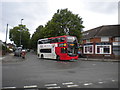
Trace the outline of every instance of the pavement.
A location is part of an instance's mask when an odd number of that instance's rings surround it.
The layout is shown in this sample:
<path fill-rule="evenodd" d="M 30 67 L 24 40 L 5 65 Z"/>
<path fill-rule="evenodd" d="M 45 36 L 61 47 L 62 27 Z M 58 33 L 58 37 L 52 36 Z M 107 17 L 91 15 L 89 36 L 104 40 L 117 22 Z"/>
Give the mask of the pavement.
<path fill-rule="evenodd" d="M 101 58 L 103 59 L 99 58 L 95 59 L 97 58 L 80 58 L 81 60 L 86 61 L 98 61 L 111 62 L 120 62 L 120 60 L 118 59 L 105 59 Z"/>

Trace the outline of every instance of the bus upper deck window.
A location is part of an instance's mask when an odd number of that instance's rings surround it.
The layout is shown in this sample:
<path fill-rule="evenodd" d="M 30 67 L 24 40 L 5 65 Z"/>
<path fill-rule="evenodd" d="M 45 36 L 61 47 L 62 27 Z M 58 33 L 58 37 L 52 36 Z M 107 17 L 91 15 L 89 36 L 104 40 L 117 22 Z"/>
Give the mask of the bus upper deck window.
<path fill-rule="evenodd" d="M 61 37 L 60 40 L 62 42 L 64 42 L 65 38 L 63 37 Z"/>
<path fill-rule="evenodd" d="M 43 44 L 40 40 L 38 43 L 39 44 Z"/>

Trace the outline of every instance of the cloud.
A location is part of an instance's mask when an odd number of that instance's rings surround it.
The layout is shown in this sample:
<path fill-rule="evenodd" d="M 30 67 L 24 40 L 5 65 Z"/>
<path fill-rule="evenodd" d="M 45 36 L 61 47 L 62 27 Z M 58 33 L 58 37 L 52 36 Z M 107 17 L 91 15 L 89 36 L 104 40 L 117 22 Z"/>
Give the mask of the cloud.
<path fill-rule="evenodd" d="M 109 14 L 116 13 L 118 8 L 118 3 L 114 2 L 88 2 L 84 5 L 86 6 L 85 9 L 86 9 L 93 12 L 100 13 Z"/>
<path fill-rule="evenodd" d="M 85 27 L 84 31 L 85 30 L 88 30 L 102 25 L 117 24 L 118 22 L 118 11 L 117 13 L 118 5 L 118 0 L 2 0 L 2 3 L 0 3 L 0 7 L 3 9 L 0 8 L 0 12 L 2 12 L 2 14 L 0 14 L 0 21 L 3 20 L 0 23 L 0 26 L 2 22 L 2 28 L 1 26 L 0 28 L 0 34 L 5 34 L 2 36 L 5 36 L 6 26 L 7 22 L 9 24 L 9 28 L 16 26 L 21 23 L 20 19 L 24 19 L 23 22 L 23 24 L 27 26 L 30 30 L 31 35 L 39 25 L 45 25 L 48 21 L 52 19 L 52 16 L 56 13 L 58 9 L 62 9 L 67 8 L 75 14 L 77 14 L 81 17 L 83 18 L 83 24 Z M 1 39 L 5 37 L 0 37 L 0 39 Z M 2 39 L 4 40 L 6 39 Z"/>
<path fill-rule="evenodd" d="M 34 28 L 33 28 L 36 23 L 40 22 L 45 20 L 47 15 L 48 15 L 47 4 L 48 3 L 41 1 L 43 2 L 6 2 L 2 4 L 2 8 L 3 12 L 2 11 L 3 24 L 8 23 L 12 26 L 20 24 L 20 20 L 23 18 L 24 19 L 23 24 L 25 24 L 31 27 L 28 28 L 32 29 L 36 29 Z"/>
<path fill-rule="evenodd" d="M 119 0 L 118 7 L 118 24 L 120 24 L 120 2 Z"/>
<path fill-rule="evenodd" d="M 84 31 L 85 30 L 88 30 L 94 28 L 104 25 L 109 25 L 118 24 L 118 2 L 112 2 L 114 1 L 108 2 L 109 1 L 103 2 L 105 1 L 101 2 L 103 1 L 98 2 L 94 1 L 96 2 L 90 1 L 92 2 L 83 2 L 84 4 L 83 10 L 81 14 L 84 22 L 83 24 L 85 27 Z"/>
<path fill-rule="evenodd" d="M 45 0 L 41 0 L 41 2 L 2 2 L 2 4 L 0 4 L 0 5 L 2 8 L 1 12 L 2 12 L 0 19 L 2 20 L 2 27 L 0 27 L 0 32 L 1 32 L 0 34 L 2 35 L 6 33 L 6 24 L 9 24 L 9 29 L 14 27 L 15 26 L 16 26 L 21 23 L 21 19 L 25 19 L 23 20 L 23 24 L 27 26 L 27 28 L 29 28 L 31 33 L 33 33 L 38 26 L 41 25 L 45 24 L 47 22 L 48 18 L 47 18 L 49 15 L 47 6 L 48 6 L 47 2 Z M 5 39 L 2 39 L 6 37 L 0 37 L 0 39 L 4 40 Z"/>

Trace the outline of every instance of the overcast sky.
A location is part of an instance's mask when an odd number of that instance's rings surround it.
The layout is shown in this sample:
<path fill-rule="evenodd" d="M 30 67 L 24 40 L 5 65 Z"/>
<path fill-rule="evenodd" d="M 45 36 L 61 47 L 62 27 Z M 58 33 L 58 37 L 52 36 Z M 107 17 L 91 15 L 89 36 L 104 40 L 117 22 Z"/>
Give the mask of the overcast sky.
<path fill-rule="evenodd" d="M 57 12 L 58 9 L 63 9 L 67 8 L 75 14 L 77 14 L 81 17 L 83 21 L 83 25 L 85 26 L 84 31 L 94 28 L 104 25 L 113 25 L 118 24 L 118 1 L 120 0 L 1 0 L 0 5 L 0 40 L 5 41 L 6 29 L 6 25 L 9 24 L 9 29 L 21 23 L 21 18 L 22 19 L 24 19 L 22 22 L 25 25 L 29 28 L 31 35 L 32 35 L 36 28 L 40 25 L 44 25 L 49 21 L 47 20 L 51 20 L 53 15 Z M 8 40 L 7 38 L 7 42 L 10 42 L 9 38 Z M 8 34 L 8 39 L 9 37 L 9 32 Z"/>

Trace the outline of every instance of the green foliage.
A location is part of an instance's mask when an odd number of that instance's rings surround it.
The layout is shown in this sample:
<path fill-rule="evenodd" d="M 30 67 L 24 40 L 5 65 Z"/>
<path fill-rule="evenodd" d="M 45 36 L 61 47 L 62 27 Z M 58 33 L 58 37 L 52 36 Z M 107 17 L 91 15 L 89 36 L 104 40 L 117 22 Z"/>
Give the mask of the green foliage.
<path fill-rule="evenodd" d="M 2 50 L 4 50 L 8 47 L 4 47 L 6 46 L 2 44 Z"/>
<path fill-rule="evenodd" d="M 57 10 L 57 13 L 55 13 L 50 21 L 49 20 L 45 26 L 44 28 L 41 24 L 39 27 L 38 27 L 32 36 L 31 41 L 31 47 L 35 49 L 37 48 L 37 43 L 38 39 L 53 37 L 59 36 L 66 35 L 76 36 L 78 39 L 78 41 L 80 41 L 82 28 L 83 28 L 85 27 L 81 24 L 83 23 L 82 18 L 77 15 L 79 14 L 74 14 L 70 11 L 67 9 L 60 9 L 62 10 Z"/>
<path fill-rule="evenodd" d="M 81 36 L 82 27 L 83 28 L 85 27 L 81 24 L 83 23 L 82 18 L 80 18 L 77 14 L 73 14 L 70 10 L 69 12 L 68 9 L 60 9 L 62 10 L 57 10 L 57 13 L 54 14 L 50 22 L 49 20 L 45 27 L 45 37 L 51 37 L 65 35 L 72 35 L 77 37 L 78 39 L 79 40 Z"/>
<path fill-rule="evenodd" d="M 42 33 L 44 33 L 43 29 L 44 29 L 42 25 L 40 25 L 36 30 L 32 36 L 31 40 L 30 44 L 31 42 L 31 48 L 36 49 L 37 47 L 37 42 L 40 38 L 44 38 L 44 34 Z"/>
<path fill-rule="evenodd" d="M 9 37 L 11 41 L 15 41 L 13 42 L 18 46 L 20 46 L 20 34 L 21 36 L 21 45 L 23 45 L 23 48 L 28 48 L 29 47 L 30 35 L 29 31 L 26 27 L 25 25 L 21 25 L 17 26 L 12 29 L 10 29 L 10 33 Z"/>

